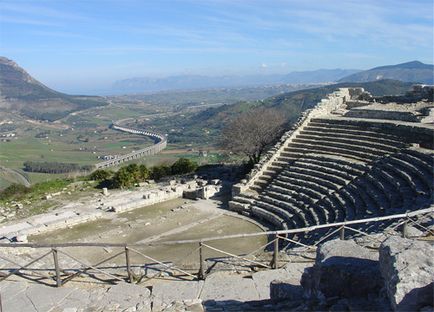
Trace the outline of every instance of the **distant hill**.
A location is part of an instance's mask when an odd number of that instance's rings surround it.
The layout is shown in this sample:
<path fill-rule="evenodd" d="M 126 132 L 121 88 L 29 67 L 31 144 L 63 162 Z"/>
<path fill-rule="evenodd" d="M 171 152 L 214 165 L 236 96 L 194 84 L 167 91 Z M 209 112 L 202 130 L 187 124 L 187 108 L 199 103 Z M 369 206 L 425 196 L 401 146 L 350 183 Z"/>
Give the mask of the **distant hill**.
<path fill-rule="evenodd" d="M 349 69 L 320 69 L 313 71 L 305 71 L 293 72 L 283 75 L 275 74 L 271 75 L 219 76 L 186 75 L 172 76 L 160 78 L 141 77 L 121 80 L 114 83 L 112 89 L 112 94 L 144 93 L 173 90 L 195 90 L 217 88 L 251 87 L 253 86 L 277 84 L 302 84 L 325 83 L 334 82 L 343 77 L 360 71 L 359 70 Z"/>
<path fill-rule="evenodd" d="M 384 79 L 391 79 L 409 82 L 428 84 L 434 84 L 434 65 L 421 63 L 422 62 L 417 61 L 410 62 L 394 65 L 383 66 L 360 72 L 347 76 L 339 80 L 339 82 L 363 82 L 374 81 Z"/>
<path fill-rule="evenodd" d="M 355 73 L 360 72 L 360 70 L 352 69 L 318 69 L 320 70 L 308 71 L 304 71 L 292 72 L 288 74 L 283 77 L 283 82 L 288 83 L 318 83 L 331 82 L 335 82 L 342 78 Z"/>
<path fill-rule="evenodd" d="M 11 60 L 4 57 L 0 57 L 0 110 L 18 113 L 34 119 L 53 121 L 64 117 L 70 113 L 76 111 L 96 106 L 107 105 L 106 100 L 100 97 L 86 96 L 73 96 L 58 92 L 49 88 L 29 75 L 26 71 Z"/>

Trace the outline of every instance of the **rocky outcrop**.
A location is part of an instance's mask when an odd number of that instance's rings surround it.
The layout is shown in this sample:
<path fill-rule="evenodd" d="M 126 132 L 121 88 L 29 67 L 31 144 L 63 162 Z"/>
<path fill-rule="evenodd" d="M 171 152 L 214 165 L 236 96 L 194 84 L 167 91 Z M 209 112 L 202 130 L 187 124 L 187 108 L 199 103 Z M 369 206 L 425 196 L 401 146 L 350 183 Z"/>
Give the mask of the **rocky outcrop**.
<path fill-rule="evenodd" d="M 390 237 L 381 245 L 379 258 L 381 273 L 385 281 L 386 290 L 392 307 L 397 311 L 415 311 L 428 306 L 433 306 L 433 295 L 434 291 L 433 287 L 434 273 L 434 249 L 432 245 L 425 242 L 396 237 Z"/>
<path fill-rule="evenodd" d="M 367 249 L 358 245 L 353 241 L 348 241 L 334 240 L 325 243 L 317 249 L 317 253 L 316 262 L 314 266 L 306 270 L 302 277 L 301 283 L 304 289 L 304 293 L 306 297 L 323 301 L 327 298 L 335 297 L 344 298 L 367 298 L 368 296 L 377 294 L 382 287 L 382 281 L 379 269 L 378 261 L 378 254 L 371 252 Z"/>

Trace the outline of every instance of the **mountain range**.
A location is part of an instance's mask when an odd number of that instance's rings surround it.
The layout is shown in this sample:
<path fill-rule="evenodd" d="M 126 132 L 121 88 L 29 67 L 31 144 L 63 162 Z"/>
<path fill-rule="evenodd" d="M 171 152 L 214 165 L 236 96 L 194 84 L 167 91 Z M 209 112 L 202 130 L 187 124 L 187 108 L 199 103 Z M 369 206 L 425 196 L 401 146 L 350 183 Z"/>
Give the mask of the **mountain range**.
<path fill-rule="evenodd" d="M 103 98 L 94 96 L 75 96 L 62 93 L 51 89 L 35 79 L 13 61 L 4 57 L 0 57 L 0 110 L 18 113 L 33 119 L 53 121 L 66 116 L 70 113 L 76 111 L 96 106 L 107 105 L 107 101 Z"/>
<path fill-rule="evenodd" d="M 311 84 L 345 82 L 366 82 L 384 79 L 401 80 L 401 81 L 427 84 L 433 84 L 434 70 L 433 65 L 415 61 L 399 64 L 377 67 L 368 70 L 346 69 L 322 69 L 311 71 L 297 71 L 286 74 L 234 76 L 215 76 L 185 75 L 171 76 L 160 78 L 140 77 L 121 80 L 114 83 L 111 89 L 112 94 L 133 94 L 148 93 L 171 90 L 195 90 L 217 88 L 229 88 L 277 84 Z"/>
<path fill-rule="evenodd" d="M 331 86 L 316 94 L 321 96 L 325 95 L 329 88 L 333 88 L 337 86 L 330 83 L 337 80 L 342 84 L 349 84 L 381 81 L 385 79 L 393 79 L 408 83 L 399 85 L 389 82 L 375 85 L 382 86 L 381 94 L 395 94 L 413 83 L 433 83 L 434 66 L 416 61 L 401 64 L 378 67 L 365 71 L 334 69 L 330 70 L 324 69 L 313 71 L 295 72 L 284 75 L 252 76 L 223 76 L 219 77 L 199 76 L 175 76 L 157 79 L 143 78 L 128 79 L 116 83 L 118 90 L 124 90 L 125 93 L 132 92 L 142 93 L 146 90 L 179 89 L 205 89 L 214 86 L 235 85 L 240 86 L 258 85 L 289 84 L 300 84 L 300 88 L 307 88 L 304 84 L 324 82 L 328 82 Z M 16 113 L 35 119 L 53 121 L 64 117 L 73 112 L 97 106 L 107 105 L 107 101 L 104 97 L 92 96 L 70 95 L 53 90 L 46 86 L 29 75 L 26 71 L 11 60 L 0 56 L 0 111 L 4 111 Z M 296 92 L 279 94 L 280 97 L 289 94 L 297 96 Z M 317 100 L 316 96 L 313 102 Z"/>
<path fill-rule="evenodd" d="M 292 72 L 288 74 L 258 75 L 232 76 L 228 75 L 224 76 L 184 75 L 171 76 L 159 78 L 143 77 L 139 77 L 121 80 L 114 83 L 111 89 L 113 94 L 144 93 L 172 90 L 193 90 L 217 88 L 224 88 L 247 87 L 262 85 L 291 84 L 304 84 L 327 83 L 333 82 L 346 76 L 359 72 L 359 70 L 351 69 L 318 69 L 320 70 Z"/>
<path fill-rule="evenodd" d="M 386 79 L 391 79 L 409 82 L 416 82 L 426 84 L 434 84 L 434 65 L 424 63 L 417 61 L 413 61 L 400 64 L 376 67 L 369 70 L 363 71 L 341 78 L 338 82 L 365 82 Z"/>

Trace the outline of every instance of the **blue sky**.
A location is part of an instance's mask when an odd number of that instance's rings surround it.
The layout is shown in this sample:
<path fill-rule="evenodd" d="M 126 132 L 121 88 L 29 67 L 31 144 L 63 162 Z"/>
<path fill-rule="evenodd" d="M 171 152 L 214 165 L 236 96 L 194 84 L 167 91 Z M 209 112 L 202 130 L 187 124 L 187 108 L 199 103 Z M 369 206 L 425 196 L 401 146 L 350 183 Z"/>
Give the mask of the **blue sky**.
<path fill-rule="evenodd" d="M 366 69 L 376 66 L 404 62 L 416 59 L 428 63 L 433 63 L 433 0 L 390 1 L 386 0 L 291 0 L 285 1 L 271 0 L 265 1 L 209 0 L 171 1 L 97 0 L 44 0 L 34 1 L 16 0 L 12 1 L 0 0 L 0 54 L 16 61 L 38 79 L 52 87 L 63 91 L 78 92 L 102 88 L 115 80 L 141 76 L 164 76 L 178 74 L 199 74 L 216 75 L 229 74 L 284 73 L 296 70 L 309 70 L 321 68 L 355 68 Z"/>

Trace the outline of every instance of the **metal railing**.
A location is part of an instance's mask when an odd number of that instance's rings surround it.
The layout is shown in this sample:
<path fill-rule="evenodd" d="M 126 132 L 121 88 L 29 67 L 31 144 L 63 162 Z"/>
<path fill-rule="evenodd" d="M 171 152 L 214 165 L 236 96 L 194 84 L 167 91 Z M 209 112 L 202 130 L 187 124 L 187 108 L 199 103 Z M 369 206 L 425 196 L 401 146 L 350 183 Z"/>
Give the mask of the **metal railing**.
<path fill-rule="evenodd" d="M 385 221 L 397 221 L 387 228 L 395 231 L 400 226 L 404 237 L 408 236 L 408 223 L 420 229 L 423 234 L 419 239 L 424 239 L 425 235 L 434 236 L 434 230 L 426 227 L 420 223 L 420 218 L 429 215 L 433 218 L 434 207 L 401 214 L 312 226 L 307 228 L 230 235 L 215 237 L 208 237 L 200 239 L 128 244 L 110 243 L 58 243 L 54 244 L 34 243 L 0 243 L 0 248 L 18 248 L 49 249 L 27 263 L 21 264 L 1 253 L 0 258 L 14 266 L 10 268 L 0 268 L 0 282 L 14 275 L 34 280 L 45 284 L 59 287 L 72 280 L 85 274 L 91 278 L 110 283 L 119 282 L 139 283 L 153 278 L 160 277 L 163 272 L 173 278 L 190 280 L 205 279 L 208 270 L 207 261 L 231 260 L 236 262 L 240 265 L 268 269 L 275 269 L 280 268 L 283 261 L 279 257 L 280 253 L 295 250 L 300 253 L 316 250 L 317 246 L 328 239 L 336 236 L 344 240 L 349 233 L 370 237 L 381 244 L 381 239 L 374 235 L 379 233 L 368 233 L 356 227 L 359 225 L 380 224 Z M 186 258 L 197 253 L 198 270 L 196 271 L 176 265 L 172 262 L 163 262 L 138 249 L 143 247 L 156 246 L 164 246 L 170 249 L 171 245 L 194 244 L 198 246 L 181 258 Z M 240 239 L 264 235 L 269 238 L 266 244 L 249 253 L 236 254 L 211 245 L 212 242 L 233 239 Z M 93 264 L 91 264 L 73 255 L 66 249 L 75 247 L 84 248 L 120 248 L 121 250 L 112 255 Z M 132 253 L 146 260 L 138 267 L 152 269 L 158 273 L 152 276 L 145 274 L 139 275 L 133 272 Z M 308 233 L 317 233 L 325 229 L 329 231 L 324 234 L 320 233 L 321 237 L 310 244 L 302 241 L 297 235 L 301 237 Z M 52 257 L 52 267 L 45 269 L 39 269 L 29 268 L 34 264 L 48 257 Z M 66 268 L 61 266 L 59 260 L 60 256 L 73 261 L 81 266 L 80 268 Z M 125 265 L 117 265 L 106 267 L 101 266 L 118 257 L 123 257 Z M 205 259 L 205 250 L 224 255 L 224 258 Z M 256 258 L 258 252 L 269 257 Z M 110 278 L 103 281 L 100 275 Z M 49 272 L 46 275 L 40 272 Z"/>

